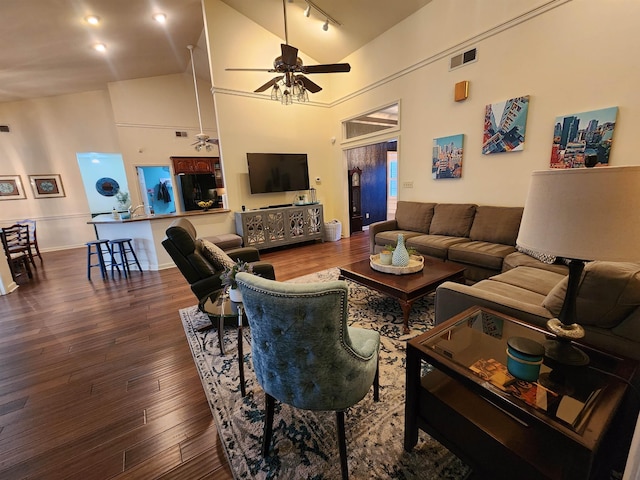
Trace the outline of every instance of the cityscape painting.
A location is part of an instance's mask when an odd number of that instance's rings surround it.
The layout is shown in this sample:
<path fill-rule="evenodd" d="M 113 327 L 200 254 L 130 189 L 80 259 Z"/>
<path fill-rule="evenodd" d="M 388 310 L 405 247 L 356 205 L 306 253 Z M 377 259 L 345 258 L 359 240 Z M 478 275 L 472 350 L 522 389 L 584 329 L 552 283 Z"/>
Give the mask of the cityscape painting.
<path fill-rule="evenodd" d="M 439 138 L 433 140 L 432 165 L 432 175 L 433 179 L 455 178 L 461 178 L 463 153 L 463 144 L 464 134 L 450 136 Z"/>
<path fill-rule="evenodd" d="M 562 169 L 590 167 L 608 165 L 618 107 L 612 107 L 604 109 L 558 117 L 555 122 L 550 167 Z"/>
<path fill-rule="evenodd" d="M 520 151 L 524 149 L 525 135 L 529 96 L 524 96 L 511 99 L 504 102 L 500 102 L 487 105 L 485 109 L 484 129 L 482 153 L 486 155 L 496 153 L 515 151 Z"/>

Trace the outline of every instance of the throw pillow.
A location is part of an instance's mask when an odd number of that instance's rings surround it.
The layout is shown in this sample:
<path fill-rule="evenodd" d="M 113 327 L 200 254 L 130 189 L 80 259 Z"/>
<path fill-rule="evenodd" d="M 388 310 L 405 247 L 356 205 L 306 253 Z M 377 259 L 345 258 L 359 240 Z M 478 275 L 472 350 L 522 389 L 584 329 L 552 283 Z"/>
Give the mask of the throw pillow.
<path fill-rule="evenodd" d="M 521 245 L 516 245 L 516 249 L 520 252 L 530 256 L 544 263 L 548 264 L 552 264 L 556 262 L 557 258 L 556 256 L 534 251 L 520 246 Z"/>
<path fill-rule="evenodd" d="M 578 290 L 576 302 L 576 322 L 585 325 L 593 325 L 604 328 L 611 328 L 619 323 L 630 314 L 640 303 L 640 264 L 635 263 L 593 261 L 588 263 L 585 267 Z M 543 306 L 556 316 L 559 314 L 564 301 L 568 281 L 568 277 L 556 285 L 549 293 L 543 302 Z"/>
<path fill-rule="evenodd" d="M 216 270 L 222 270 L 233 267 L 235 263 L 225 252 L 216 245 L 209 241 L 204 239 L 199 240 L 203 256 L 213 265 Z"/>

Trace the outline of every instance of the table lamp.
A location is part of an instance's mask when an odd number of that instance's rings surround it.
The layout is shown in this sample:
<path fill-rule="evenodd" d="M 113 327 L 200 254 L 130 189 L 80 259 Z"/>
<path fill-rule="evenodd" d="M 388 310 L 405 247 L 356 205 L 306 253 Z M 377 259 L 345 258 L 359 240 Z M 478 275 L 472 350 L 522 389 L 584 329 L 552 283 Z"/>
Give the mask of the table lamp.
<path fill-rule="evenodd" d="M 519 246 L 528 250 L 563 258 L 568 261 L 569 271 L 567 290 L 559 316 L 548 321 L 547 328 L 557 336 L 545 344 L 545 355 L 560 364 L 578 366 L 588 364 L 589 359 L 586 353 L 572 345 L 570 341 L 584 337 L 584 331 L 576 317 L 576 299 L 585 262 L 594 260 L 611 261 L 640 261 L 640 251 L 637 242 L 640 237 L 640 166 L 622 166 L 539 171 L 533 172 L 517 240 Z"/>

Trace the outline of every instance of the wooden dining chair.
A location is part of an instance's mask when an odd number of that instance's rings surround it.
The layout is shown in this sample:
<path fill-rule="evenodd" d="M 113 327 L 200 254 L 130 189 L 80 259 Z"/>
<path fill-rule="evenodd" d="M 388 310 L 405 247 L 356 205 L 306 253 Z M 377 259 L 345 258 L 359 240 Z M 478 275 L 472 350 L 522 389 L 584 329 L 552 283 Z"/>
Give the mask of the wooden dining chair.
<path fill-rule="evenodd" d="M 31 219 L 24 219 L 17 222 L 19 225 L 28 225 L 28 233 L 29 243 L 31 247 L 31 252 L 32 256 L 38 256 L 42 264 L 43 260 L 39 249 L 37 237 L 36 225 L 36 221 Z"/>
<path fill-rule="evenodd" d="M 0 236 L 14 282 L 22 274 L 21 267 L 23 267 L 29 278 L 34 278 L 29 263 L 34 264 L 28 239 L 28 226 L 16 224 L 9 227 L 2 228 L 0 231 Z"/>

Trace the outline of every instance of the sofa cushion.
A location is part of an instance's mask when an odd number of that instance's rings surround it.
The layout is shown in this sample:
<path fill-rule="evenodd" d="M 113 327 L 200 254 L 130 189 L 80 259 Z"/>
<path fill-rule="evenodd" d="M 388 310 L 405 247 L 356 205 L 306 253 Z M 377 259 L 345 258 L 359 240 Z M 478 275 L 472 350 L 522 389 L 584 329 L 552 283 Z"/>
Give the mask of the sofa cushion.
<path fill-rule="evenodd" d="M 530 267 L 521 267 L 490 277 L 490 280 L 512 285 L 521 288 L 535 292 L 540 295 L 545 296 L 555 287 L 565 279 L 566 275 Z M 541 301 L 538 305 L 542 305 Z"/>
<path fill-rule="evenodd" d="M 469 239 L 464 237 L 459 237 L 439 235 L 418 235 L 410 238 L 405 242 L 406 246 L 414 248 L 420 253 L 442 259 L 447 259 L 448 250 L 453 245 L 469 241 Z"/>
<path fill-rule="evenodd" d="M 202 254 L 214 267 L 217 271 L 223 270 L 226 268 L 232 268 L 235 263 L 222 249 L 206 239 L 199 239 L 198 241 Z"/>
<path fill-rule="evenodd" d="M 478 282 L 472 286 L 473 290 L 479 290 L 490 293 L 500 295 L 508 298 L 510 302 L 521 302 L 525 304 L 536 305 L 541 305 L 545 297 L 542 295 L 526 288 L 522 288 L 518 286 L 488 279 Z"/>
<path fill-rule="evenodd" d="M 434 203 L 430 203 L 403 201 L 398 201 L 397 203 L 395 216 L 398 229 L 403 230 L 425 233 L 429 233 L 430 226 L 434 213 Z"/>
<path fill-rule="evenodd" d="M 406 245 L 407 240 L 412 237 L 421 236 L 422 234 L 418 232 L 402 230 L 392 230 L 390 231 L 383 231 L 376 234 L 375 240 L 375 244 L 383 247 L 387 245 L 396 245 L 397 239 L 398 234 L 404 234 L 405 243 Z"/>
<path fill-rule="evenodd" d="M 443 235 L 453 237 L 468 237 L 476 209 L 476 205 L 472 204 L 436 204 L 434 208 L 434 213 L 428 233 L 431 235 Z"/>
<path fill-rule="evenodd" d="M 214 236 L 204 237 L 203 238 L 216 245 L 225 251 L 232 249 L 242 247 L 242 239 L 239 235 L 228 233 L 223 234 L 219 234 Z"/>
<path fill-rule="evenodd" d="M 523 211 L 523 207 L 478 206 L 475 213 L 469 236 L 471 240 L 515 246 Z"/>
<path fill-rule="evenodd" d="M 497 243 L 490 243 L 482 241 L 471 241 L 460 243 L 450 246 L 448 253 L 448 259 L 452 261 L 475 265 L 498 271 L 501 270 L 504 257 L 509 254 L 515 251 L 514 247 Z"/>
<path fill-rule="evenodd" d="M 568 275 L 568 267 L 562 263 L 546 264 L 524 253 L 519 252 L 515 252 L 506 256 L 503 263 L 502 270 L 503 272 L 522 266 L 532 267 L 549 271 L 551 271 L 565 275 Z"/>
<path fill-rule="evenodd" d="M 610 328 L 618 324 L 634 310 L 640 303 L 640 263 L 608 262 L 594 261 L 587 264 L 584 269 L 578 291 L 576 302 L 576 322 L 585 325 L 593 325 L 605 328 Z M 546 297 L 543 304 L 550 312 L 557 316 L 560 312 L 566 293 L 568 278 L 556 286 Z"/>

